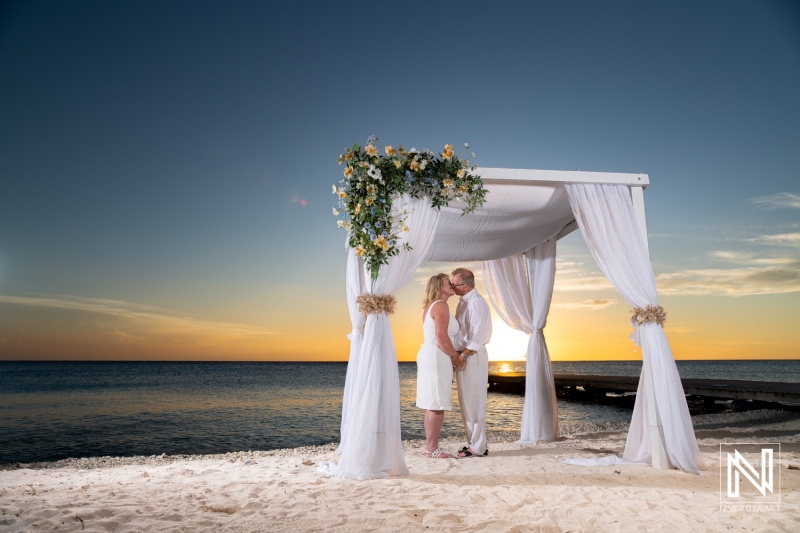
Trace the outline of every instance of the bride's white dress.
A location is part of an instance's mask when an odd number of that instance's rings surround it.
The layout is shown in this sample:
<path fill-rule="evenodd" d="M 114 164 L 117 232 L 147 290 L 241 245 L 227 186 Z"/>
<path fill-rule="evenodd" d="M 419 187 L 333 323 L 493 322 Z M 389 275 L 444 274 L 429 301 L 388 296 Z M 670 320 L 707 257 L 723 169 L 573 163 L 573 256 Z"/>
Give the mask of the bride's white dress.
<path fill-rule="evenodd" d="M 437 300 L 430 305 L 423 322 L 423 343 L 417 355 L 417 387 L 416 406 L 423 409 L 434 410 L 452 410 L 451 404 L 453 371 L 451 358 L 440 349 L 437 344 L 435 323 L 431 315 L 432 307 L 440 303 L 447 305 L 445 301 Z M 449 321 L 447 333 L 452 342 L 458 330 L 458 323 L 448 308 Z"/>

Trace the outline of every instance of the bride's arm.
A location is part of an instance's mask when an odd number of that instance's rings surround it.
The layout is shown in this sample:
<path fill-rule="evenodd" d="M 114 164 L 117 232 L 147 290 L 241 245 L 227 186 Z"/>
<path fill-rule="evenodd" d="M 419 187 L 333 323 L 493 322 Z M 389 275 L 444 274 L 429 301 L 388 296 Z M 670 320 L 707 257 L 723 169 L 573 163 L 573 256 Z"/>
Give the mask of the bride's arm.
<path fill-rule="evenodd" d="M 456 351 L 448 334 L 448 328 L 450 317 L 449 309 L 446 304 L 440 305 L 437 302 L 431 310 L 431 315 L 434 321 L 435 325 L 437 344 L 442 351 L 450 357 L 456 368 L 461 368 L 465 363 L 461 359 L 457 351 Z"/>

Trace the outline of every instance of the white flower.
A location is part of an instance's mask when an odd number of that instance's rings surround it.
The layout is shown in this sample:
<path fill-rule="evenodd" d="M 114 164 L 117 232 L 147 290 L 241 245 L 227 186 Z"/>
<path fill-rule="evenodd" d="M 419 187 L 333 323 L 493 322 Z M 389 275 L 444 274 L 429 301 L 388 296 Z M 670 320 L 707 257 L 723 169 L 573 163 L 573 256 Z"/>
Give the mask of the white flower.
<path fill-rule="evenodd" d="M 468 143 L 464 143 L 464 145 L 465 149 L 469 149 L 469 147 Z"/>
<path fill-rule="evenodd" d="M 344 226 L 344 221 L 342 220 L 338 220 L 337 223 L 338 228 L 343 228 Z"/>
<path fill-rule="evenodd" d="M 372 177 L 378 181 L 381 181 L 382 177 L 380 169 L 377 168 L 373 165 L 369 165 L 369 169 L 366 173 L 371 177 Z"/>
<path fill-rule="evenodd" d="M 412 147 L 409 151 L 409 153 L 414 154 L 418 153 L 417 149 Z"/>
<path fill-rule="evenodd" d="M 424 170 L 427 164 L 427 160 L 424 159 L 420 162 L 419 167 L 422 170 Z"/>
<path fill-rule="evenodd" d="M 332 194 L 336 194 L 337 192 L 337 188 L 335 184 L 333 185 L 332 186 Z"/>
<path fill-rule="evenodd" d="M 334 216 L 338 216 L 339 215 L 339 211 L 335 208 L 332 208 L 332 212 Z"/>

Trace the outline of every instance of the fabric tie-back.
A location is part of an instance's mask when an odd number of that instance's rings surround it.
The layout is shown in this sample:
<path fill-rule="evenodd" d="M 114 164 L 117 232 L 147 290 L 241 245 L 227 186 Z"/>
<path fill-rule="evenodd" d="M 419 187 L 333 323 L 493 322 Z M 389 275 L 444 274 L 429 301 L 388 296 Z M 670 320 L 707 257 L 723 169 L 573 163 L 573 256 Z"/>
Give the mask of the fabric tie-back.
<path fill-rule="evenodd" d="M 400 395 L 398 363 L 389 318 L 385 312 L 367 314 L 364 324 L 363 335 L 357 355 L 353 356 L 355 340 L 351 340 L 351 355 L 346 378 L 338 462 L 321 463 L 320 472 L 351 479 L 367 479 L 409 474 L 403 455 L 400 420 Z M 411 229 L 403 233 L 397 245 L 401 248 L 407 242 L 413 249 L 390 258 L 388 264 L 382 266 L 376 280 L 364 272 L 363 261 L 351 261 L 349 250 L 347 269 L 348 290 L 346 294 L 355 331 L 357 322 L 352 312 L 358 313 L 357 297 L 365 293 L 384 295 L 392 294 L 408 281 L 424 260 L 432 243 L 440 211 L 433 208 L 429 199 L 418 199 L 406 194 L 395 200 L 392 207 L 393 215 L 407 209 L 406 225 Z"/>
<path fill-rule="evenodd" d="M 581 232 L 593 257 L 602 271 L 625 301 L 634 308 L 658 307 L 658 300 L 654 276 L 645 241 L 636 221 L 629 188 L 623 185 L 581 184 L 566 184 L 570 204 Z M 636 326 L 635 334 L 646 347 L 652 373 L 656 412 L 663 428 L 666 452 L 673 466 L 696 474 L 705 467 L 694 433 L 684 393 L 673 355 L 662 327 L 655 322 Z M 624 461 L 651 463 L 650 436 L 650 422 L 648 418 L 646 385 L 643 373 L 640 378 L 633 414 L 623 457 Z"/>
<path fill-rule="evenodd" d="M 556 239 L 552 238 L 538 245 L 528 252 L 528 260 L 521 254 L 497 260 L 482 262 L 482 268 L 490 300 L 500 317 L 511 327 L 530 335 L 526 359 L 526 385 L 519 443 L 531 443 L 556 440 L 559 436 L 556 395 L 552 366 L 543 332 L 551 303 L 555 273 Z"/>

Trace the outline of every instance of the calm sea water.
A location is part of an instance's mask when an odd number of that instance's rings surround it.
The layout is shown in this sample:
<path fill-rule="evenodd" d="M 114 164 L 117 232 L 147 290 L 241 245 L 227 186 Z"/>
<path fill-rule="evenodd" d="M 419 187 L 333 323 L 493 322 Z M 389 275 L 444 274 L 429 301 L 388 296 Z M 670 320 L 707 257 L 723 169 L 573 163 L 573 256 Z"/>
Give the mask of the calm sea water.
<path fill-rule="evenodd" d="M 69 457 L 220 453 L 247 450 L 263 450 L 338 442 L 342 395 L 347 363 L 250 363 L 0 362 L 0 463 L 56 460 Z M 678 361 L 681 377 L 738 379 L 800 383 L 800 361 Z M 414 406 L 416 363 L 400 363 L 402 423 L 403 438 L 424 438 L 422 411 Z M 559 419 L 563 422 L 609 422 L 630 420 L 630 409 L 559 400 Z M 518 431 L 522 412 L 523 396 L 490 392 L 487 407 L 488 429 Z M 641 362 L 554 362 L 556 374 L 640 375 Z M 445 414 L 444 436 L 459 436 L 463 433 L 456 401 L 452 412 Z M 524 362 L 490 363 L 490 371 L 524 371 Z"/>

